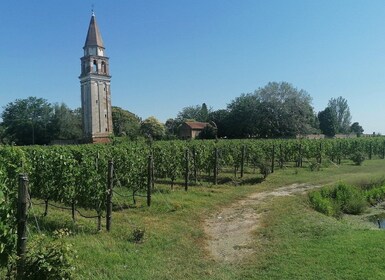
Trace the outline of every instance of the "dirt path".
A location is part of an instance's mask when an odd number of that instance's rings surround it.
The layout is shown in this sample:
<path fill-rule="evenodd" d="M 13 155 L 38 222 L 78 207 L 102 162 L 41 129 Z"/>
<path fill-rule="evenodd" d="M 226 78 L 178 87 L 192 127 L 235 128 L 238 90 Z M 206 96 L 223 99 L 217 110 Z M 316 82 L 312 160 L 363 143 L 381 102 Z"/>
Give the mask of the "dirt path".
<path fill-rule="evenodd" d="M 236 202 L 214 214 L 206 220 L 204 225 L 205 231 L 209 238 L 207 245 L 207 249 L 216 261 L 230 263 L 239 262 L 245 257 L 253 253 L 251 244 L 253 240 L 252 232 L 258 228 L 260 220 L 262 214 L 258 214 L 255 209 L 261 207 L 275 197 L 282 196 L 287 196 L 304 193 L 320 186 L 314 186 L 306 184 L 293 184 L 293 185 L 282 187 L 272 191 L 255 193 L 242 200 Z"/>

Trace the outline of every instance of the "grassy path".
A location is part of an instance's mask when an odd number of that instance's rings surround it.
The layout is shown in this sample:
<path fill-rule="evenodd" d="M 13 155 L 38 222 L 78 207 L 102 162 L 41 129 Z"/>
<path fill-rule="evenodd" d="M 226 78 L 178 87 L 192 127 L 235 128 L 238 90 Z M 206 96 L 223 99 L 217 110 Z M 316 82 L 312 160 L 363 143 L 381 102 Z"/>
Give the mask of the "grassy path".
<path fill-rule="evenodd" d="M 205 231 L 208 237 L 207 249 L 216 261 L 229 263 L 242 262 L 244 258 L 254 253 L 252 244 L 253 240 L 253 233 L 257 228 L 261 226 L 262 213 L 257 213 L 257 209 L 271 201 L 275 197 L 290 196 L 296 194 L 303 194 L 310 190 L 321 186 L 305 184 L 292 184 L 292 185 L 281 187 L 273 191 L 258 192 L 250 195 L 246 199 L 239 200 L 215 213 L 205 221 Z"/>

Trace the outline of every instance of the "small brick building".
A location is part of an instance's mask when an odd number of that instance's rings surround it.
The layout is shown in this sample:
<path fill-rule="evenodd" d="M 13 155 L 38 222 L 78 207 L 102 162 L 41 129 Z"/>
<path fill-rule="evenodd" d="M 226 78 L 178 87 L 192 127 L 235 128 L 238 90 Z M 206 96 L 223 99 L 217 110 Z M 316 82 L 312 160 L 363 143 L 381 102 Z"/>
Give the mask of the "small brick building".
<path fill-rule="evenodd" d="M 205 127 L 210 125 L 209 123 L 201 122 L 185 122 L 180 126 L 179 133 L 180 138 L 185 139 L 195 139 L 201 132 Z"/>

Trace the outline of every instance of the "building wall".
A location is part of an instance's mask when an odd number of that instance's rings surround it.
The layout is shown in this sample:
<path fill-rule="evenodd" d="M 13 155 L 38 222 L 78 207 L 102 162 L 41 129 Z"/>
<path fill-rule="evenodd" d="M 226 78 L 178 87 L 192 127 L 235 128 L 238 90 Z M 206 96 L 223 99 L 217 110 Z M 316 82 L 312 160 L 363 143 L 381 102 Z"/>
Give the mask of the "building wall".
<path fill-rule="evenodd" d="M 198 136 L 201 132 L 203 130 L 192 130 L 191 134 L 193 139 L 195 139 L 197 136 L 198 138 Z"/>
<path fill-rule="evenodd" d="M 190 127 L 184 123 L 183 123 L 180 128 L 179 131 L 179 136 L 183 139 L 191 139 L 192 137 L 192 131 Z"/>

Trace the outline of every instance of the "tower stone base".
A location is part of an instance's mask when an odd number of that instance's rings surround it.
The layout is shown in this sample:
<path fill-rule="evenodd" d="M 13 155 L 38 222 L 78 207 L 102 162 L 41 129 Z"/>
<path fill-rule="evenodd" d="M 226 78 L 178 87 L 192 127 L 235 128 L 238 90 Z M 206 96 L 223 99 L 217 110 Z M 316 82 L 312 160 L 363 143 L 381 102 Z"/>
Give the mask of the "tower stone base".
<path fill-rule="evenodd" d="M 91 137 L 83 138 L 82 142 L 85 144 L 90 144 L 107 143 L 111 143 L 112 141 L 110 133 L 105 135 Z"/>

